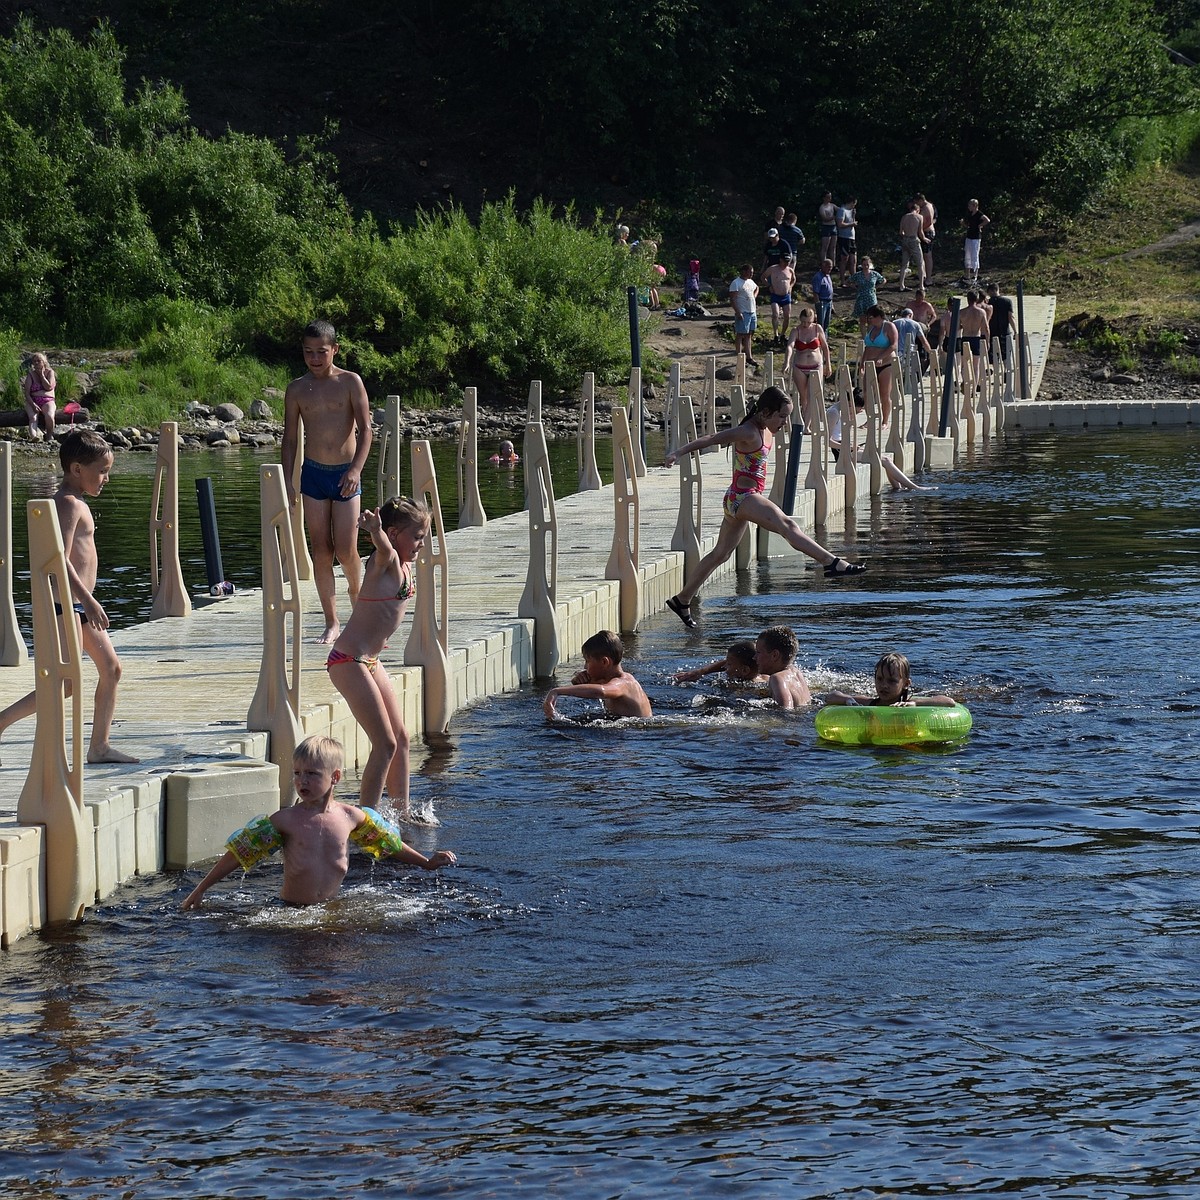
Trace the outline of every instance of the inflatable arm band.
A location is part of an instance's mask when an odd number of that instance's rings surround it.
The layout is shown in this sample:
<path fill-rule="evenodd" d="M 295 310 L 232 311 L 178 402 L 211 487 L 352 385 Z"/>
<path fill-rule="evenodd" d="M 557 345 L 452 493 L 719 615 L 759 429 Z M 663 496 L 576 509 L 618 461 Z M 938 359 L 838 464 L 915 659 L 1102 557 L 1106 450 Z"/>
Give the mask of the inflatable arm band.
<path fill-rule="evenodd" d="M 899 707 L 893 706 L 826 706 L 815 715 L 816 731 L 822 739 L 846 745 L 906 746 L 921 744 L 939 744 L 952 742 L 965 738 L 972 726 L 972 716 L 964 706 L 956 704 L 952 707 L 936 706 Z"/>
<path fill-rule="evenodd" d="M 404 847 L 400 831 L 396 825 L 382 816 L 372 808 L 367 807 L 363 809 L 366 818 L 365 822 L 350 833 L 350 840 L 377 860 L 403 851 Z"/>
<path fill-rule="evenodd" d="M 255 818 L 229 838 L 225 848 L 234 855 L 245 872 L 260 862 L 268 858 L 282 848 L 284 839 L 267 816 L 263 815 Z"/>

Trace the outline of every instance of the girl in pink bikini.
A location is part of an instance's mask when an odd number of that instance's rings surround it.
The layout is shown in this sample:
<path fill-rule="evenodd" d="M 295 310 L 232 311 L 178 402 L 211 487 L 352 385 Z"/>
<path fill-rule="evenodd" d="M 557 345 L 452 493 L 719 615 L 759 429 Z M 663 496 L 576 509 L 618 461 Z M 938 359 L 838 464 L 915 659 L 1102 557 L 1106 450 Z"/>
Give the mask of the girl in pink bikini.
<path fill-rule="evenodd" d="M 23 380 L 22 387 L 31 440 L 41 440 L 42 436 L 52 437 L 55 431 L 56 415 L 55 397 L 56 375 L 44 353 L 37 352 L 31 356 L 27 373 Z"/>
<path fill-rule="evenodd" d="M 812 309 L 805 307 L 800 310 L 799 321 L 788 340 L 784 374 L 789 370 L 798 396 L 801 416 L 806 427 L 810 427 L 816 415 L 816 406 L 824 400 L 820 387 L 820 376 L 831 377 L 833 371 L 827 338 L 823 329 L 815 320 Z"/>
<path fill-rule="evenodd" d="M 842 576 L 861 573 L 866 568 L 834 555 L 802 531 L 795 519 L 785 514 L 764 494 L 774 435 L 791 419 L 792 405 L 787 395 L 776 386 L 765 389 L 740 425 L 725 431 L 707 435 L 685 445 L 666 457 L 665 466 L 671 467 L 680 456 L 715 445 L 733 447 L 733 479 L 724 496 L 724 518 L 714 547 L 697 565 L 695 574 L 666 605 L 690 628 L 698 627 L 689 607 L 705 580 L 733 554 L 749 522 L 781 535 L 794 548 L 824 564 L 826 576 Z"/>
<path fill-rule="evenodd" d="M 334 643 L 326 663 L 331 680 L 371 742 L 371 750 L 362 772 L 360 806 L 378 807 L 385 787 L 402 820 L 409 819 L 409 738 L 389 675 L 379 662 L 379 656 L 402 621 L 408 602 L 415 593 L 414 563 L 429 531 L 431 515 L 426 505 L 400 496 L 360 515 L 357 526 L 368 533 L 376 550 L 366 564 L 362 586 L 350 617 Z"/>

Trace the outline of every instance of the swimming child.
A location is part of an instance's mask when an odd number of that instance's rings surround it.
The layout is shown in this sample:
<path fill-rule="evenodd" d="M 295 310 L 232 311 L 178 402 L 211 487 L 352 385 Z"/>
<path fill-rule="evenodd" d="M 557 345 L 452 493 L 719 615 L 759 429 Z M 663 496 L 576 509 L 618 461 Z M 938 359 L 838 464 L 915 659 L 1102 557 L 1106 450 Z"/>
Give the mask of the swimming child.
<path fill-rule="evenodd" d="M 352 609 L 361 587 L 362 565 L 357 546 L 357 524 L 360 511 L 361 478 L 372 440 L 369 401 L 360 376 L 335 366 L 333 360 L 339 348 L 333 326 L 325 321 L 313 321 L 303 330 L 302 347 L 308 373 L 290 383 L 285 394 L 285 412 L 281 456 L 288 502 L 294 507 L 297 501 L 293 478 L 301 425 L 306 436 L 300 482 L 304 516 L 312 551 L 314 582 L 326 621 L 319 644 L 331 644 L 339 634 L 333 566 L 335 556 L 342 567 Z"/>
<path fill-rule="evenodd" d="M 403 619 L 407 604 L 415 592 L 414 564 L 429 531 L 431 515 L 424 503 L 397 496 L 374 510 L 363 511 L 357 523 L 370 537 L 375 549 L 367 564 L 362 589 L 351 615 L 331 649 L 326 663 L 331 682 L 344 698 L 372 746 L 361 775 L 361 800 L 364 806 L 381 803 L 385 782 L 389 799 L 399 808 L 403 820 L 409 819 L 409 738 L 390 678 L 378 658 Z"/>
<path fill-rule="evenodd" d="M 773 436 L 791 419 L 792 403 L 779 387 L 769 387 L 762 392 L 741 424 L 731 429 L 706 435 L 677 449 L 666 457 L 665 465 L 670 468 L 681 456 L 714 445 L 733 445 L 733 478 L 724 498 L 724 516 L 714 548 L 700 560 L 691 578 L 676 595 L 667 600 L 667 606 L 690 629 L 698 625 L 690 610 L 691 602 L 707 578 L 733 554 L 749 522 L 784 536 L 791 546 L 824 564 L 826 576 L 843 576 L 861 573 L 867 569 L 861 564 L 853 564 L 826 549 L 800 529 L 799 524 L 764 495 Z"/>
<path fill-rule="evenodd" d="M 766 683 L 766 676 L 760 675 L 755 659 L 755 646 L 753 642 L 744 640 L 733 643 L 729 648 L 724 658 L 716 659 L 701 667 L 681 670 L 675 673 L 673 677 L 676 682 L 695 682 L 710 674 L 724 672 L 729 683 Z"/>
<path fill-rule="evenodd" d="M 622 668 L 623 646 L 618 634 L 604 629 L 583 642 L 584 670 L 574 674 L 571 684 L 552 688 L 546 695 L 543 705 L 546 716 L 551 719 L 557 718 L 554 701 L 559 695 L 601 700 L 607 714 L 619 717 L 648 717 L 652 715 L 651 704 L 636 678 Z"/>
<path fill-rule="evenodd" d="M 768 677 L 769 696 L 782 708 L 787 709 L 808 705 L 813 700 L 807 681 L 794 662 L 799 647 L 797 638 L 792 629 L 786 626 L 773 626 L 762 631 L 755 642 L 755 660 L 759 672 Z"/>
<path fill-rule="evenodd" d="M 500 443 L 499 452 L 489 458 L 489 463 L 496 465 L 514 465 L 520 461 L 520 456 L 516 452 L 512 441 L 505 440 Z"/>
<path fill-rule="evenodd" d="M 303 740 L 293 752 L 293 775 L 298 803 L 267 816 L 258 817 L 228 839 L 226 852 L 180 905 L 185 910 L 199 908 L 208 889 L 240 867 L 245 871 L 282 849 L 284 869 L 280 898 L 287 904 L 308 905 L 324 902 L 337 894 L 349 867 L 349 844 L 353 842 L 376 859 L 393 859 L 431 871 L 456 864 L 456 856 L 451 851 L 440 850 L 428 858 L 403 842 L 398 828 L 367 806 L 362 808 L 333 799 L 333 790 L 342 777 L 343 748 L 335 739 L 316 734 Z"/>
<path fill-rule="evenodd" d="M 903 654 L 893 652 L 882 655 L 875 667 L 875 677 L 876 695 L 850 694 L 837 691 L 830 692 L 825 698 L 826 705 L 909 706 L 936 706 L 953 707 L 957 702 L 947 695 L 915 696 L 912 688 L 909 662 Z"/>
<path fill-rule="evenodd" d="M 88 763 L 135 763 L 139 759 L 115 749 L 110 742 L 121 664 L 109 636 L 110 620 L 94 594 L 98 573 L 98 558 L 95 540 L 95 521 L 85 497 L 98 497 L 108 481 L 113 465 L 113 451 L 99 432 L 80 430 L 69 432 L 60 445 L 60 461 L 63 472 L 62 482 L 53 496 L 62 538 L 68 583 L 73 602 L 73 613 L 80 620 L 82 648 L 95 665 L 99 676 L 95 692 L 91 735 L 86 758 Z M 0 713 L 0 732 L 36 712 L 36 692 L 31 692 Z"/>
<path fill-rule="evenodd" d="M 22 382 L 22 388 L 30 435 L 33 440 L 41 440 L 42 436 L 50 437 L 54 436 L 56 420 L 55 395 L 57 380 L 45 354 L 38 352 L 31 355 L 27 373 Z"/>

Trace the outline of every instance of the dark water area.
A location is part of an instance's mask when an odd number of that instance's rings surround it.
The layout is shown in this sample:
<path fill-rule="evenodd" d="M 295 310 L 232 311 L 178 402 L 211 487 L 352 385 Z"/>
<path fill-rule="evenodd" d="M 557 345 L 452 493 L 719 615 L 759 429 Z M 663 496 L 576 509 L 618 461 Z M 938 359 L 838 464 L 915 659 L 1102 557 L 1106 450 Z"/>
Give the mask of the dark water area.
<path fill-rule="evenodd" d="M 420 877 L 358 859 L 338 900 L 311 911 L 277 907 L 278 864 L 219 885 L 201 914 L 176 911 L 198 873 L 130 884 L 77 928 L 27 938 L 0 958 L 3 1032 L 0 1194 L 28 1197 L 839 1197 L 921 1196 L 1192 1197 L 1200 1186 L 1200 891 L 1197 886 L 1200 543 L 1200 436 L 1023 434 L 945 475 L 938 495 L 888 497 L 861 513 L 855 537 L 826 533 L 872 563 L 860 580 L 828 582 L 804 560 L 776 560 L 705 589 L 695 634 L 666 613 L 629 641 L 628 662 L 656 705 L 650 721 L 546 725 L 538 686 L 492 699 L 455 715 L 448 743 L 421 760 L 412 798 L 433 804 L 442 826 L 411 831 L 418 848 L 454 847 L 458 869 Z M 730 641 L 781 621 L 796 628 L 813 689 L 866 686 L 880 651 L 907 652 L 918 688 L 948 690 L 972 708 L 976 728 L 963 746 L 938 750 L 848 749 L 817 743 L 810 713 L 777 713 L 715 685 L 674 685 L 672 672 L 721 653 Z"/>

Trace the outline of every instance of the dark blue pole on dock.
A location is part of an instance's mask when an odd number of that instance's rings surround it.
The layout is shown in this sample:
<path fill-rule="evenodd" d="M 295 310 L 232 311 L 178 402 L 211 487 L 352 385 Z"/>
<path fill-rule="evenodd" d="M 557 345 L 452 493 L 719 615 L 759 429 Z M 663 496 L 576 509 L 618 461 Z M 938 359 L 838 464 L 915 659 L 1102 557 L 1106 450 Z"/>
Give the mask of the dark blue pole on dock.
<path fill-rule="evenodd" d="M 635 286 L 628 286 L 627 294 L 630 334 L 631 358 L 631 368 L 641 368 L 640 335 L 637 290 Z M 636 431 L 644 460 L 646 443 L 645 432 L 644 404 L 638 409 L 642 414 L 642 422 L 640 428 Z"/>
<path fill-rule="evenodd" d="M 943 438 L 947 435 L 949 411 L 953 390 L 954 373 L 957 360 L 957 343 L 958 339 L 960 300 L 957 296 L 950 300 L 951 323 L 948 338 L 948 347 L 943 383 L 943 393 L 939 425 L 939 436 Z"/>
<path fill-rule="evenodd" d="M 789 441 L 783 498 L 783 512 L 789 516 L 794 515 L 795 500 L 798 482 L 798 475 L 804 425 L 798 421 L 791 425 L 791 436 Z"/>
<path fill-rule="evenodd" d="M 210 594 L 215 596 L 225 594 L 226 586 L 218 531 L 212 480 L 207 477 L 200 477 L 195 480 L 207 575 Z"/>
<path fill-rule="evenodd" d="M 1017 345 L 1015 349 L 1019 364 L 1020 392 L 1019 399 L 1028 399 L 1028 385 L 1026 359 L 1024 351 L 1025 339 L 1025 328 L 1023 303 L 1024 297 L 1024 287 L 1023 280 L 1019 280 L 1017 286 Z"/>

